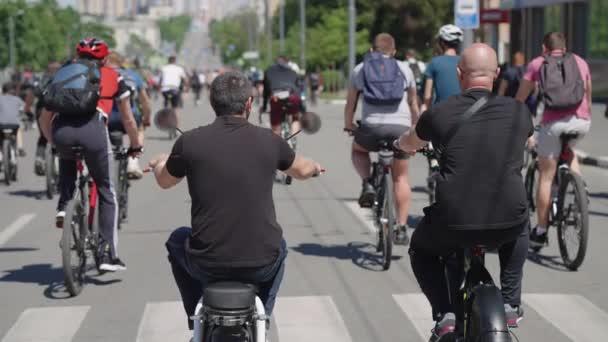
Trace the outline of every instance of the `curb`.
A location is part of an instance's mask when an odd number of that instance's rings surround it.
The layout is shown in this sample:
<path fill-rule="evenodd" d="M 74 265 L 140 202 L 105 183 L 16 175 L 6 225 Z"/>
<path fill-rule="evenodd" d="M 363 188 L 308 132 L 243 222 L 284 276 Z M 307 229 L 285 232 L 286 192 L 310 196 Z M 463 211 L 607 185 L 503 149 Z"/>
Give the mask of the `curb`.
<path fill-rule="evenodd" d="M 346 100 L 342 99 L 337 99 L 335 100 L 326 100 L 326 103 L 332 105 L 346 105 Z"/>
<path fill-rule="evenodd" d="M 579 162 L 584 165 L 594 166 L 602 168 L 607 168 L 608 170 L 608 157 L 598 157 L 592 156 L 588 154 L 583 151 L 578 150 L 574 150 L 579 159 Z"/>

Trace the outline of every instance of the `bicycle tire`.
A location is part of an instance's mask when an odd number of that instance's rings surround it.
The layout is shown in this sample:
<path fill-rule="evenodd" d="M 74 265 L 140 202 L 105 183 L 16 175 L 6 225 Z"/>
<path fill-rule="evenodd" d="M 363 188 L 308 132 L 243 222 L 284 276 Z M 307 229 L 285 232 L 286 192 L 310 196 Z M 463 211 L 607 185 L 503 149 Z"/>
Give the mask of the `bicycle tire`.
<path fill-rule="evenodd" d="M 580 175 L 570 172 L 565 172 L 562 176 L 562 180 L 560 187 L 558 202 L 560 213 L 557 226 L 559 247 L 561 256 L 565 266 L 570 270 L 575 271 L 581 266 L 586 254 L 589 231 L 589 222 L 588 201 L 587 194 L 584 183 Z M 565 227 L 570 215 L 563 216 L 565 213 L 569 214 L 573 204 L 578 210 L 578 217 L 574 219 L 580 224 L 577 234 L 579 245 L 575 256 L 571 255 L 568 249 L 567 242 L 567 227 Z M 564 207 L 564 202 L 569 183 L 573 185 L 574 202 L 569 209 Z"/>
<path fill-rule="evenodd" d="M 528 165 L 525 176 L 524 183 L 529 210 L 533 214 L 536 210 L 536 192 L 538 181 L 537 177 L 538 173 L 538 165 L 537 161 L 533 161 Z"/>
<path fill-rule="evenodd" d="M 126 222 L 128 218 L 128 208 L 129 186 L 129 181 L 127 171 L 127 160 L 124 160 L 122 164 L 121 175 L 122 180 L 121 184 L 122 188 L 121 191 L 122 195 L 120 208 L 121 206 L 120 213 L 120 219 L 122 222 Z"/>
<path fill-rule="evenodd" d="M 63 228 L 61 244 L 62 254 L 62 264 L 65 286 L 71 296 L 76 296 L 80 294 L 84 285 L 86 269 L 86 248 L 85 244 L 88 227 L 88 196 L 85 190 L 86 186 L 77 190 L 75 195 L 72 200 L 68 201 L 66 208 L 65 224 Z M 75 255 L 71 254 L 75 251 Z"/>
<path fill-rule="evenodd" d="M 57 189 L 55 174 L 55 157 L 53 153 L 52 154 L 52 149 L 48 149 L 45 158 L 45 167 L 46 189 L 46 195 L 49 200 L 52 199 Z"/>
<path fill-rule="evenodd" d="M 10 142 L 9 138 L 5 135 L 2 146 L 3 164 L 4 177 L 4 181 L 7 186 L 9 186 L 12 179 L 10 161 Z"/>
<path fill-rule="evenodd" d="M 383 270 L 389 270 L 392 258 L 392 253 L 394 237 L 394 233 L 393 228 L 395 220 L 395 211 L 393 187 L 392 181 L 390 178 L 390 174 L 386 173 L 383 182 L 383 198 L 381 222 L 380 228 L 382 231 L 383 240 L 382 241 L 383 246 L 382 253 Z"/>
<path fill-rule="evenodd" d="M 18 159 L 16 146 L 11 142 L 11 151 L 12 151 L 11 155 L 11 159 L 15 158 L 13 159 L 14 163 L 11 167 L 11 180 L 16 183 L 18 179 L 17 174 L 18 176 Z"/>
<path fill-rule="evenodd" d="M 475 287 L 470 296 L 470 301 L 466 307 L 468 313 L 466 314 L 467 320 L 465 329 L 466 333 L 465 342 L 510 342 L 512 341 L 506 321 L 503 298 L 501 292 L 496 286 L 488 284 L 483 284 Z"/>

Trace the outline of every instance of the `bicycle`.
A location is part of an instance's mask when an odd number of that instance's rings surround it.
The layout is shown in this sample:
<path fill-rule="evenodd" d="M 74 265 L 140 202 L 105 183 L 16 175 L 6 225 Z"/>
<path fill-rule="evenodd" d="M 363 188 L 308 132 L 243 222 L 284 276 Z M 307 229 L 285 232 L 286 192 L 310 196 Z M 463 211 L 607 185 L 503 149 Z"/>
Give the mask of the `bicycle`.
<path fill-rule="evenodd" d="M 256 287 L 246 283 L 225 281 L 210 284 L 204 291 L 203 296 L 197 305 L 194 316 L 190 317 L 193 322 L 193 337 L 190 342 L 212 342 L 229 341 L 266 342 L 266 335 L 269 318 L 265 313 L 264 306 L 261 300 L 256 294 Z"/>
<path fill-rule="evenodd" d="M 489 272 L 485 267 L 485 257 L 486 247 L 482 246 L 464 249 L 464 277 L 456 296 L 452 302 L 456 310 L 456 341 L 463 342 L 512 342 L 506 319 L 502 294 L 500 290 L 495 284 Z M 447 284 L 451 283 L 448 276 L 447 264 L 444 263 Z"/>
<path fill-rule="evenodd" d="M 0 139 L 2 142 L 2 167 L 4 175 L 4 182 L 8 187 L 12 181 L 17 181 L 18 164 L 17 161 L 17 145 L 16 147 L 17 131 L 19 128 L 19 124 L 7 124 L 3 125 L 0 125 Z"/>
<path fill-rule="evenodd" d="M 45 168 L 46 190 L 46 194 L 48 199 L 52 199 L 54 195 L 58 193 L 59 189 L 59 159 L 56 151 L 54 147 L 49 145 L 45 154 Z"/>
<path fill-rule="evenodd" d="M 173 98 L 179 95 L 174 91 L 166 91 L 162 93 L 164 98 L 164 104 L 163 109 L 171 112 L 169 116 L 173 122 L 167 128 L 169 140 L 173 140 L 177 137 L 177 133 L 175 128 L 177 119 L 175 110 L 172 106 Z"/>
<path fill-rule="evenodd" d="M 122 137 L 123 133 L 119 131 L 110 132 L 110 139 L 113 147 L 114 157 L 116 164 L 116 170 L 113 177 L 113 181 L 115 188 L 118 206 L 118 229 L 122 229 L 122 223 L 126 222 L 128 217 L 128 200 L 130 184 L 127 171 L 128 161 L 128 157 L 133 151 L 122 146 Z"/>
<path fill-rule="evenodd" d="M 394 195 L 394 186 L 391 171 L 394 153 L 392 141 L 380 141 L 378 155 L 378 160 L 372 164 L 372 172 L 371 179 L 372 185 L 376 191 L 376 196 L 372 208 L 374 216 L 374 221 L 378 228 L 377 236 L 376 251 L 382 253 L 382 268 L 387 271 L 390 267 L 392 256 L 393 245 L 395 238 L 394 228 L 397 220 Z"/>
<path fill-rule="evenodd" d="M 575 157 L 569 143 L 579 137 L 577 133 L 565 133 L 560 136 L 562 144 L 557 170 L 553 180 L 551 195 L 551 205 L 549 213 L 549 226 L 557 227 L 557 235 L 560 253 L 565 266 L 574 272 L 581 266 L 586 254 L 589 231 L 589 211 L 588 206 L 589 200 L 585 184 L 581 176 L 571 171 L 568 161 Z M 531 161 L 527 168 L 525 179 L 525 186 L 531 214 L 536 211 L 536 190 L 538 182 L 538 164 L 535 151 L 532 155 Z M 539 252 L 542 247 L 533 247 L 534 252 Z M 572 198 L 572 201 L 567 201 L 567 196 Z M 569 245 L 569 241 L 573 243 L 574 247 Z"/>
<path fill-rule="evenodd" d="M 77 186 L 72 199 L 67 203 L 61 242 L 62 256 L 62 264 L 65 286 L 71 296 L 77 296 L 81 292 L 85 282 L 85 277 L 89 267 L 87 261 L 91 255 L 98 267 L 97 251 L 100 243 L 96 219 L 97 189 L 89 173 L 85 171 L 82 154 L 82 147 L 76 145 L 71 149 L 75 155 L 78 173 Z"/>

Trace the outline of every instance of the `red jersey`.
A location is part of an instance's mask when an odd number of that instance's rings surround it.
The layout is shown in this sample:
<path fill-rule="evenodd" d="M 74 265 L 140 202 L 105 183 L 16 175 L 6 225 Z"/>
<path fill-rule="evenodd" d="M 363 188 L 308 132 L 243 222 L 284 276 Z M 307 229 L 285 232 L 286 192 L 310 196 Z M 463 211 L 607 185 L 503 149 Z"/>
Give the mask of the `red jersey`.
<path fill-rule="evenodd" d="M 103 66 L 100 69 L 101 74 L 100 95 L 100 99 L 98 102 L 97 109 L 107 117 L 110 112 L 111 114 L 114 101 L 130 96 L 130 89 L 123 81 L 122 76 L 114 68 Z"/>

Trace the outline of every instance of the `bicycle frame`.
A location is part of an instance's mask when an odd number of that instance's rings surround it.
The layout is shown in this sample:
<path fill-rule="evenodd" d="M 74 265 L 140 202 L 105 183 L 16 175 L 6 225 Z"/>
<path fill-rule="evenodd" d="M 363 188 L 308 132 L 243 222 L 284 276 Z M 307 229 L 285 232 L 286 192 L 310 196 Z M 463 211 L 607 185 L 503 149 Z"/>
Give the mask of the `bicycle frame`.
<path fill-rule="evenodd" d="M 78 175 L 79 182 L 78 187 L 81 188 L 85 186 L 89 186 L 89 203 L 88 222 L 90 231 L 94 223 L 96 209 L 97 207 L 97 196 L 98 198 L 97 188 L 95 183 L 90 175 L 84 173 L 85 168 L 81 158 L 77 156 L 76 160 Z"/>

